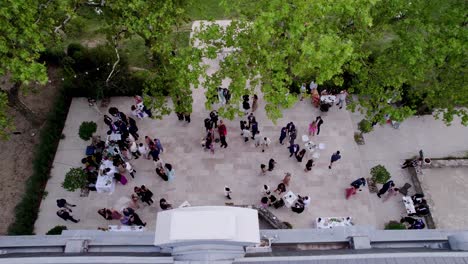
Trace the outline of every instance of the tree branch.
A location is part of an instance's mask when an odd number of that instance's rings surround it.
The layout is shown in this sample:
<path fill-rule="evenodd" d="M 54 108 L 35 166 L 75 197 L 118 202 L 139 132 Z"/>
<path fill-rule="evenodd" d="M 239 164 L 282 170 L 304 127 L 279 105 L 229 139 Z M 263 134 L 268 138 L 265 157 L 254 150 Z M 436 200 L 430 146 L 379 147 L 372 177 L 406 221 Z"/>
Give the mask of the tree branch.
<path fill-rule="evenodd" d="M 38 17 L 34 24 L 36 24 L 40 21 L 42 14 L 42 10 L 46 9 L 52 0 L 48 0 L 45 4 L 39 4 L 38 9 Z"/>
<path fill-rule="evenodd" d="M 126 32 L 126 29 L 123 29 L 115 35 L 113 39 L 114 41 L 114 48 L 117 58 L 117 59 L 114 63 L 111 71 L 108 76 L 106 80 L 106 85 L 109 85 L 109 82 L 111 78 L 114 73 L 116 67 L 120 61 L 120 56 L 118 50 L 118 40 L 120 39 L 120 35 L 125 32 Z"/>
<path fill-rule="evenodd" d="M 55 27 L 54 32 L 55 33 L 57 34 L 60 29 L 64 27 L 65 27 L 65 25 L 69 22 L 72 17 L 70 14 L 67 14 L 65 19 L 59 26 Z M 78 7 L 78 5 L 75 5 L 73 9 L 73 13 L 75 13 Z"/>

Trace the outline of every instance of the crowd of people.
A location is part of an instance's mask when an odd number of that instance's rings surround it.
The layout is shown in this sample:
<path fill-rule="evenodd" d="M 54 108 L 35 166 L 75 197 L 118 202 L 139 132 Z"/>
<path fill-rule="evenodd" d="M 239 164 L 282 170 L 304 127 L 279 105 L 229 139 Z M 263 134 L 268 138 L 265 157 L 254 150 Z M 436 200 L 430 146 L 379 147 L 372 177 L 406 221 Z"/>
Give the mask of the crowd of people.
<path fill-rule="evenodd" d="M 159 139 L 146 136 L 139 142 L 140 137 L 135 119 L 141 120 L 152 116 L 151 110 L 144 106 L 141 96 L 135 96 L 135 102 L 130 108 L 132 117 L 127 116 L 115 107 L 108 108 L 109 115 L 104 115 L 104 122 L 108 128 L 106 141 L 95 135 L 83 161 L 84 169 L 88 176 L 88 188 L 96 191 L 96 180 L 101 175 L 110 175 L 118 182 L 123 185 L 127 184 L 129 180 L 128 176 L 135 179 L 136 173 L 135 167 L 130 160 L 141 158 L 154 161 L 155 173 L 164 181 L 172 181 L 176 175 L 172 164 L 163 162 L 161 156 L 164 151 L 162 143 Z M 105 220 L 119 220 L 121 224 L 142 226 L 146 225 L 135 211 L 141 207 L 139 203 L 144 203 L 151 207 L 154 202 L 153 193 L 144 185 L 134 187 L 134 193 L 130 195 L 130 200 L 124 209 L 104 208 L 97 211 Z M 254 140 L 254 146 L 264 152 L 268 150 L 272 143 L 271 139 L 263 135 L 259 129 L 259 124 L 254 114 L 258 107 L 258 95 L 253 95 L 250 103 L 250 96 L 243 95 L 242 106 L 245 116 L 240 121 L 240 134 L 245 143 Z M 205 150 L 215 154 L 216 143 L 220 143 L 219 148 L 228 148 L 227 138 L 228 132 L 224 121 L 219 118 L 217 110 L 212 110 L 204 121 L 204 126 L 206 134 L 202 139 L 201 145 Z M 306 158 L 307 150 L 296 143 L 298 131 L 294 122 L 288 122 L 279 132 L 278 144 L 284 145 L 287 141 L 289 157 L 294 157 L 299 164 L 305 160 L 304 172 L 310 172 L 315 165 L 314 159 Z M 286 172 L 283 179 L 272 191 L 268 185 L 263 185 L 259 206 L 265 208 L 271 207 L 277 209 L 283 207 L 285 203 L 283 196 L 289 187 L 292 177 L 292 173 Z M 429 214 L 429 209 L 424 199 L 414 196 L 416 214 L 405 217 L 401 221 L 409 224 L 411 228 L 416 229 L 422 226 L 419 220 L 411 216 L 423 216 Z M 300 215 L 312 202 L 309 196 L 297 195 L 296 199 L 290 210 Z M 359 178 L 351 183 L 344 193 L 347 200 L 356 195 L 366 183 L 365 178 Z M 382 186 L 377 195 L 380 199 L 385 193 L 384 202 L 399 193 L 392 180 Z M 71 205 L 61 200 L 57 215 L 65 220 L 76 222 L 81 221 L 73 218 Z M 318 116 L 308 124 L 308 134 L 313 137 L 320 134 L 320 130 L 325 120 Z M 316 83 L 312 82 L 307 90 L 306 84 L 302 84 L 300 99 L 303 100 L 305 94 L 310 93 L 314 103 L 318 92 Z M 275 170 L 277 162 L 271 157 L 266 164 L 260 164 L 260 175 L 264 175 Z M 228 104 L 231 97 L 229 90 L 221 87 L 216 92 L 221 105 Z M 330 158 L 329 169 L 343 157 L 338 149 Z M 337 105 L 341 109 L 345 103 L 347 92 L 343 91 L 337 95 Z M 190 123 L 190 114 L 184 113 L 176 113 L 178 120 Z M 170 210 L 173 206 L 161 197 L 159 206 L 163 210 Z M 233 191 L 230 187 L 224 185 L 224 194 L 227 199 L 232 199 Z M 403 167 L 414 166 L 414 162 L 406 162 Z M 321 95 L 327 95 L 322 91 Z"/>

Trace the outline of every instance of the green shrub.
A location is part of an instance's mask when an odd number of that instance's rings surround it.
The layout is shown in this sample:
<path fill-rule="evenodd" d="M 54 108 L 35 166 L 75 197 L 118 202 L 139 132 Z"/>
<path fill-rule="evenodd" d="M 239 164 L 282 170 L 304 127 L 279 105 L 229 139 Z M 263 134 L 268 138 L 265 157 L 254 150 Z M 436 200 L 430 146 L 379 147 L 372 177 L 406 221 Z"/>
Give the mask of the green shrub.
<path fill-rule="evenodd" d="M 283 222 L 283 224 L 285 224 L 288 228 L 289 229 L 293 229 L 293 227 L 291 223 L 287 222 Z"/>
<path fill-rule="evenodd" d="M 96 123 L 91 121 L 89 122 L 84 121 L 80 126 L 79 130 L 79 134 L 80 138 L 84 140 L 88 140 L 92 137 L 93 133 L 95 133 L 97 129 L 97 125 Z"/>
<path fill-rule="evenodd" d="M 389 221 L 385 226 L 385 230 L 399 230 L 406 229 L 406 226 L 404 224 L 400 223 L 397 221 Z"/>
<path fill-rule="evenodd" d="M 79 168 L 72 168 L 66 173 L 64 182 L 62 183 L 62 187 L 68 191 L 72 192 L 78 189 L 80 189 L 84 187 L 87 183 L 87 176 L 83 169 Z"/>
<path fill-rule="evenodd" d="M 46 184 L 50 176 L 49 174 L 51 167 L 64 125 L 71 101 L 62 87 L 54 100 L 54 105 L 48 115 L 45 125 L 41 130 L 39 143 L 34 150 L 33 169 L 32 174 L 26 182 L 24 194 L 21 200 L 15 208 L 15 220 L 8 228 L 8 235 L 32 235 L 34 230 L 34 224 L 37 218 L 39 208 Z"/>
<path fill-rule="evenodd" d="M 360 130 L 361 134 L 368 133 L 372 131 L 373 130 L 372 123 L 365 119 L 362 119 L 358 124 L 358 129 Z"/>
<path fill-rule="evenodd" d="M 46 235 L 61 235 L 63 230 L 67 230 L 67 227 L 66 226 L 58 225 L 54 227 L 47 232 Z"/>
<path fill-rule="evenodd" d="M 374 182 L 383 184 L 387 182 L 391 177 L 390 173 L 387 170 L 383 165 L 378 165 L 372 168 L 371 169 L 370 174 L 372 175 L 372 179 Z"/>
<path fill-rule="evenodd" d="M 40 56 L 39 61 L 57 65 L 61 64 L 63 59 L 66 56 L 63 45 L 54 45 L 54 46 L 46 48 L 46 50 L 41 53 Z"/>

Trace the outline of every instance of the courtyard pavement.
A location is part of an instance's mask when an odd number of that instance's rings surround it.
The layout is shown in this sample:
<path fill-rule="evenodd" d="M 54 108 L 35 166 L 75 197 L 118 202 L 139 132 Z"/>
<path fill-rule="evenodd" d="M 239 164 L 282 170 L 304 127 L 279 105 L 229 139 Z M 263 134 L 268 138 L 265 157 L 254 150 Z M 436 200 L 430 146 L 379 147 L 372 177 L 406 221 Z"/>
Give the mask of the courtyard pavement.
<path fill-rule="evenodd" d="M 78 138 L 78 128 L 83 121 L 95 121 L 98 125 L 98 134 L 104 137 L 106 130 L 101 112 L 106 114 L 108 110 L 89 107 L 86 98 L 75 98 L 72 102 L 63 133 L 67 136 L 60 142 L 46 189 L 48 195 L 42 202 L 35 230 L 37 234 L 43 234 L 56 225 L 65 225 L 70 229 L 94 229 L 112 224 L 119 224 L 118 220 L 107 221 L 96 212 L 103 207 L 121 209 L 132 193 L 134 186 L 143 184 L 153 191 L 156 203 L 151 206 L 143 205 L 136 211 L 147 224 L 147 230 L 155 230 L 156 212 L 161 210 L 157 202 L 163 197 L 175 206 L 187 201 L 193 206 L 204 205 L 224 205 L 227 201 L 239 205 L 260 204 L 262 186 L 266 184 L 274 189 L 283 178 L 286 171 L 293 174 L 289 189 L 297 194 L 311 196 L 311 205 L 299 216 L 286 207 L 271 210 L 280 220 L 290 222 L 294 228 L 314 228 L 315 217 L 351 216 L 356 225 L 368 225 L 382 228 L 387 221 L 399 219 L 404 213 L 404 207 L 399 196 L 384 202 L 374 194 L 370 194 L 367 188 L 349 200 L 345 200 L 344 189 L 354 180 L 361 177 L 369 177 L 370 168 L 378 164 L 384 164 L 392 175 L 392 179 L 400 186 L 407 182 L 411 183 L 408 173 L 399 167 L 403 159 L 416 155 L 421 148 L 431 157 L 449 155 L 468 150 L 467 129 L 456 122 L 449 128 L 431 117 L 410 118 L 396 130 L 388 126 L 377 126 L 375 131 L 365 136 L 366 145 L 358 147 L 353 138 L 357 123 L 362 117 L 358 114 L 332 107 L 328 113 L 322 113 L 311 105 L 310 100 L 299 101 L 294 107 L 283 111 L 284 117 L 275 124 L 266 117 L 263 100 L 260 92 L 259 107 L 255 114 L 262 135 L 270 138 L 273 143 L 264 153 L 251 142 L 244 143 L 240 135 L 239 118 L 225 121 L 228 132 L 227 140 L 229 145 L 228 149 L 219 149 L 218 143 L 214 156 L 200 147 L 201 138 L 205 136 L 203 121 L 210 114 L 205 108 L 205 97 L 203 88 L 193 89 L 193 110 L 191 123 L 179 122 L 174 113 L 159 120 L 137 120 L 141 142 L 145 135 L 160 139 L 164 148 L 161 158 L 175 168 L 175 181 L 165 183 L 155 172 L 155 167 L 152 161 L 141 159 L 131 161 L 137 171 L 135 179 L 130 178 L 127 185 L 116 184 L 115 192 L 111 194 L 90 193 L 88 197 L 81 197 L 79 192 L 69 192 L 60 187 L 69 168 L 80 167 L 88 143 Z M 301 136 L 307 133 L 308 124 L 320 114 L 325 122 L 321 128 L 321 134 L 312 138 L 315 143 L 324 143 L 326 147 L 315 161 L 316 165 L 309 174 L 303 171 L 307 158 L 301 163 L 290 157 L 286 146 L 278 143 L 280 129 L 290 121 L 294 122 L 298 131 L 298 142 L 303 146 Z M 56 214 L 57 208 L 55 200 L 63 197 L 77 206 L 73 208 L 74 216 L 82 220 L 76 224 L 62 220 Z M 129 116 L 133 99 L 128 97 L 113 97 L 109 107 L 115 106 Z M 278 162 L 275 170 L 264 176 L 259 175 L 261 162 L 266 164 L 271 157 Z M 343 158 L 335 164 L 332 170 L 327 169 L 331 154 L 339 149 Z M 231 187 L 233 200 L 228 200 L 223 196 L 224 185 Z M 217 70 L 217 61 L 206 61 L 210 66 L 209 73 Z"/>

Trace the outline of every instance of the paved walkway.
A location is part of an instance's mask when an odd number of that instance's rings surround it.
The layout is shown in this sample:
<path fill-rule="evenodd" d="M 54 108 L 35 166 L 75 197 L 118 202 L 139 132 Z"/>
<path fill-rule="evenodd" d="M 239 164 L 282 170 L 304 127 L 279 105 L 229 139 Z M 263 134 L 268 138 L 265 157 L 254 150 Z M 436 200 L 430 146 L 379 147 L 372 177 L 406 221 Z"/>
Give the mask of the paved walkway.
<path fill-rule="evenodd" d="M 153 162 L 141 159 L 131 161 L 136 167 L 136 177 L 125 186 L 117 184 L 115 192 L 109 195 L 92 192 L 88 197 L 80 198 L 78 192 L 67 192 L 61 186 L 66 172 L 73 167 L 80 167 L 85 148 L 89 143 L 78 138 L 78 128 L 82 121 L 95 121 L 98 125 L 98 133 L 103 136 L 106 131 L 101 114 L 89 107 L 85 98 L 75 98 L 72 103 L 64 130 L 65 138 L 60 142 L 46 190 L 49 194 L 42 203 L 36 226 L 36 234 L 43 234 L 55 225 L 66 224 L 69 229 L 92 229 L 118 223 L 118 221 L 107 221 L 97 214 L 98 209 L 106 207 L 120 209 L 131 194 L 135 185 L 145 184 L 155 195 L 155 201 L 164 198 L 176 206 L 187 200 L 193 205 L 223 205 L 228 202 L 223 195 L 224 184 L 233 189 L 233 204 L 258 204 L 262 196 L 260 191 L 264 183 L 273 188 L 282 180 L 285 172 L 291 172 L 293 176 L 289 189 L 298 194 L 311 196 L 312 203 L 300 216 L 285 207 L 273 211 L 279 218 L 292 224 L 294 228 L 312 228 L 316 217 L 337 216 L 351 216 L 356 224 L 383 227 L 388 220 L 399 219 L 404 212 L 404 207 L 399 198 L 392 199 L 384 203 L 374 195 L 370 195 L 367 188 L 347 202 L 344 197 L 344 190 L 352 180 L 362 177 L 368 177 L 370 168 L 377 164 L 385 164 L 399 187 L 409 180 L 405 171 L 398 168 L 402 160 L 416 154 L 423 147 L 427 156 L 441 156 L 468 150 L 467 129 L 456 124 L 447 128 L 431 117 L 413 118 L 403 123 L 398 130 L 388 127 L 377 127 L 375 131 L 365 136 L 366 145 L 358 147 L 352 138 L 360 116 L 334 107 L 327 113 L 321 113 L 306 100 L 283 112 L 284 116 L 276 125 L 266 118 L 262 96 L 259 92 L 259 107 L 255 114 L 262 135 L 270 137 L 274 144 L 264 153 L 251 142 L 244 143 L 240 135 L 239 120 L 227 121 L 229 148 L 217 149 L 214 155 L 204 151 L 200 145 L 201 138 L 205 136 L 203 121 L 209 113 L 204 106 L 204 89 L 194 89 L 192 123 L 188 124 L 179 122 L 174 113 L 160 120 L 145 119 L 137 122 L 142 139 L 145 135 L 160 138 L 165 150 L 161 158 L 175 167 L 176 179 L 170 183 L 162 181 L 155 173 Z M 305 162 L 299 163 L 293 158 L 289 158 L 288 150 L 277 142 L 281 127 L 291 120 L 297 125 L 299 143 L 302 135 L 307 133 L 308 123 L 319 114 L 325 119 L 320 136 L 316 136 L 312 140 L 326 145 L 312 172 L 304 173 Z M 78 206 L 74 208 L 74 215 L 82 220 L 77 224 L 66 222 L 56 216 L 55 200 L 59 198 L 64 198 Z M 154 230 L 159 205 L 143 206 L 137 212 L 144 221 L 148 222 L 148 230 Z M 111 105 L 130 115 L 131 97 L 112 98 Z M 259 176 L 260 164 L 265 163 L 272 157 L 278 162 L 276 169 L 265 176 Z M 327 166 L 332 153 L 340 149 L 343 158 L 330 171 Z M 216 61 L 207 61 L 211 67 L 208 71 L 213 73 L 217 68 Z M 104 113 L 108 109 L 99 109 Z"/>

